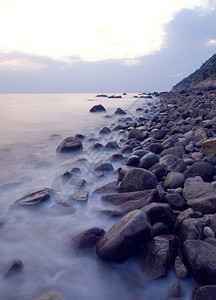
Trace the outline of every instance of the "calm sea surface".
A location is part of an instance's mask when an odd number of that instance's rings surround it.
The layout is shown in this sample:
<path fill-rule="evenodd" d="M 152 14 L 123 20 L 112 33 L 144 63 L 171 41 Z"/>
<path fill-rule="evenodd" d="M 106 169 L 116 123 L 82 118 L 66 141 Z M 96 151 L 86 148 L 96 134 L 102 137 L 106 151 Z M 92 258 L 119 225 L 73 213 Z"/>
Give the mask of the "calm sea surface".
<path fill-rule="evenodd" d="M 139 106 L 147 110 L 149 103 L 157 101 L 149 99 L 135 99 L 132 94 L 127 95 L 120 99 L 97 98 L 95 94 L 0 94 L 0 233 L 0 300 L 28 300 L 48 290 L 54 289 L 60 291 L 70 300 L 117 300 L 121 299 L 130 300 L 146 300 L 163 299 L 167 290 L 176 280 L 171 270 L 167 278 L 147 283 L 140 269 L 137 260 L 133 258 L 123 265 L 107 264 L 100 261 L 94 252 L 77 253 L 72 246 L 71 240 L 74 235 L 93 226 L 101 227 L 107 230 L 118 220 L 103 216 L 99 210 L 114 208 L 101 202 L 101 195 L 91 193 L 98 187 L 117 178 L 116 174 L 101 176 L 96 177 L 92 170 L 99 162 L 108 161 L 110 156 L 116 152 L 96 151 L 91 150 L 92 144 L 97 141 L 104 145 L 111 140 L 117 141 L 122 147 L 124 134 L 120 132 L 114 132 L 105 136 L 98 134 L 103 125 L 112 128 L 117 124 L 120 117 L 114 115 L 116 108 L 120 107 L 126 110 L 129 117 L 142 116 L 143 112 L 135 112 Z M 28 210 L 11 206 L 14 202 L 25 194 L 40 187 L 55 187 L 56 178 L 77 164 L 63 156 L 56 155 L 56 149 L 63 139 L 78 133 L 82 134 L 86 137 L 83 142 L 84 147 L 83 152 L 69 157 L 75 162 L 77 158 L 86 158 L 85 163 L 77 163 L 82 172 L 81 178 L 87 181 L 88 185 L 85 191 L 89 193 L 88 201 L 84 206 L 77 203 L 71 207 L 62 206 L 54 201 L 40 208 Z M 1 277 L 7 264 L 14 259 L 18 259 L 23 262 L 24 268 L 22 273 L 4 280 Z M 59 196 L 66 200 L 75 192 L 76 187 L 72 185 L 61 186 Z M 88 109 L 97 104 L 102 104 L 106 109 L 107 113 L 90 113 Z M 191 288 L 190 283 L 186 283 L 184 288 L 186 293 Z M 115 163 L 113 168 L 118 168 L 121 163 Z"/>

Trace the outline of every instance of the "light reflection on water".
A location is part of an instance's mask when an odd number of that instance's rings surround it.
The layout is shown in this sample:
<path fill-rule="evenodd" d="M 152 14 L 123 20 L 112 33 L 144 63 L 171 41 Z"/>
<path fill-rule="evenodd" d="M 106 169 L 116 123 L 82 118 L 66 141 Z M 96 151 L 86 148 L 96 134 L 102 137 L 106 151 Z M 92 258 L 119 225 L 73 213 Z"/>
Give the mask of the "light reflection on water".
<path fill-rule="evenodd" d="M 2 129 L 0 135 L 0 162 L 1 166 L 0 185 L 0 216 L 3 223 L 0 228 L 1 241 L 0 274 L 10 260 L 19 259 L 24 263 L 24 270 L 22 274 L 8 280 L 0 280 L 0 299 L 15 300 L 27 300 L 47 290 L 55 289 L 61 292 L 71 300 L 93 299 L 110 300 L 124 299 L 128 300 L 137 299 L 155 300 L 164 297 L 168 288 L 177 281 L 171 272 L 167 278 L 156 282 L 146 283 L 145 279 L 139 268 L 137 261 L 134 257 L 123 265 L 105 264 L 99 260 L 93 251 L 88 253 L 80 253 L 74 252 L 71 243 L 72 236 L 93 226 L 101 227 L 107 230 L 118 220 L 103 216 L 98 211 L 105 208 L 112 208 L 111 205 L 101 203 L 100 195 L 91 193 L 98 187 L 117 178 L 116 173 L 100 178 L 96 177 L 92 171 L 94 164 L 101 160 L 107 160 L 114 152 L 103 151 L 93 152 L 89 149 L 93 142 L 84 141 L 84 151 L 78 156 L 85 157 L 89 160 L 89 164 L 80 164 L 82 171 L 82 176 L 89 183 L 88 187 L 89 197 L 88 203 L 84 205 L 77 204 L 71 208 L 64 207 L 52 202 L 45 204 L 42 208 L 29 210 L 21 209 L 11 209 L 10 205 L 26 193 L 41 187 L 50 187 L 56 176 L 71 168 L 70 165 L 61 166 L 63 159 L 56 154 L 56 149 L 63 138 L 80 133 L 88 136 L 99 137 L 99 142 L 103 144 L 112 139 L 120 141 L 121 135 L 114 134 L 103 137 L 99 136 L 98 131 L 105 125 L 111 127 L 117 123 L 119 117 L 104 118 L 104 114 L 90 114 L 89 110 L 93 105 L 102 103 L 106 108 L 108 114 L 112 115 L 117 107 L 128 109 L 129 115 L 134 116 L 136 107 L 147 107 L 144 99 L 134 100 L 130 94 L 122 99 L 95 98 L 94 94 L 78 94 L 8 95 L 0 95 L 0 125 Z M 61 194 L 64 197 L 70 194 L 70 187 L 65 187 Z M 115 162 L 114 167 L 118 168 L 121 164 Z"/>

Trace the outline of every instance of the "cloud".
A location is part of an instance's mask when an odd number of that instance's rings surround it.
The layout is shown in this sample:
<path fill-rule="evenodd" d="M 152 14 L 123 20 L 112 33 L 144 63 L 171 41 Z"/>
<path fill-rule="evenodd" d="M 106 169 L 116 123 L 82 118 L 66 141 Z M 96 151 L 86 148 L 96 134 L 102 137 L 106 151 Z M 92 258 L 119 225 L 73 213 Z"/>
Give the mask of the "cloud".
<path fill-rule="evenodd" d="M 209 39 L 205 42 L 206 46 L 211 47 L 212 46 L 216 46 L 216 39 Z"/>

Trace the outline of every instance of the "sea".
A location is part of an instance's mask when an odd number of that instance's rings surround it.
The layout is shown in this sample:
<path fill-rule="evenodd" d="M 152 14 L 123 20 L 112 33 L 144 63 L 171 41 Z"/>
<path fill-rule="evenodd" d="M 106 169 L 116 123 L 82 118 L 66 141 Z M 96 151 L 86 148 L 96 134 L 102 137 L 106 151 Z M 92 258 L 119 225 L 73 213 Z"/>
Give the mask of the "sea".
<path fill-rule="evenodd" d="M 117 179 L 116 172 L 97 174 L 93 171 L 95 167 L 102 162 L 109 162 L 112 154 L 119 153 L 121 149 L 113 151 L 91 150 L 95 142 L 104 145 L 109 141 L 116 141 L 121 147 L 127 138 L 126 134 L 121 130 L 113 131 L 109 134 L 102 135 L 98 132 L 105 126 L 111 129 L 126 119 L 130 120 L 145 116 L 146 122 L 151 117 L 150 108 L 157 104 L 158 98 L 143 98 L 136 93 L 124 95 L 120 98 L 96 97 L 96 94 L 0 94 L 0 271 L 0 300 L 29 300 L 49 290 L 56 290 L 62 293 L 69 300 L 117 300 L 121 299 L 130 300 L 154 300 L 164 299 L 168 289 L 177 281 L 172 269 L 165 278 L 150 282 L 147 281 L 140 267 L 139 259 L 135 256 L 122 265 L 105 263 L 99 259 L 94 251 L 78 251 L 74 249 L 72 240 L 75 235 L 94 226 L 107 230 L 119 219 L 108 217 L 100 212 L 105 209 L 114 209 L 113 205 L 101 202 L 101 194 L 93 192 L 102 185 Z M 37 208 L 26 209 L 14 206 L 14 202 L 30 192 L 43 187 L 53 188 L 59 176 L 74 167 L 79 167 L 82 173 L 80 177 L 88 182 L 83 191 L 88 193 L 88 201 L 84 203 L 75 202 L 71 205 L 64 205 L 76 191 L 76 186 L 70 185 L 61 185 L 58 191 L 61 201 L 52 201 Z M 62 155 L 56 152 L 57 147 L 65 138 L 77 134 L 83 134 L 83 151 L 68 155 Z M 21 260 L 24 266 L 23 271 L 8 278 L 3 277 L 9 263 L 15 259 Z M 184 299 L 188 299 L 193 286 L 192 281 L 186 281 L 183 285 Z M 89 113 L 90 108 L 98 104 L 105 106 L 106 112 L 96 113 Z M 114 115 L 115 110 L 120 107 L 128 113 L 124 116 Z M 115 170 L 123 163 L 117 161 L 112 164 Z M 140 107 L 143 111 L 136 111 Z"/>

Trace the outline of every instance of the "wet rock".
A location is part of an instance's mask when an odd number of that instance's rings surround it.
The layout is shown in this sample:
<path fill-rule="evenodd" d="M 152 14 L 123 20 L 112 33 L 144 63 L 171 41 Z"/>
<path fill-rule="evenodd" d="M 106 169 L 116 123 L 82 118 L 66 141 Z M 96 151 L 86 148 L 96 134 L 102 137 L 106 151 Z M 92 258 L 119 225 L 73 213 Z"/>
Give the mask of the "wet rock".
<path fill-rule="evenodd" d="M 90 112 L 106 112 L 106 109 L 100 104 L 98 105 L 94 105 L 90 110 Z"/>
<path fill-rule="evenodd" d="M 182 280 L 186 278 L 187 278 L 189 273 L 187 268 L 184 264 L 179 256 L 176 256 L 174 264 L 175 273 L 177 278 Z"/>
<path fill-rule="evenodd" d="M 107 134 L 111 133 L 111 130 L 107 127 L 103 127 L 99 132 L 99 134 L 104 134 L 102 135 Z"/>
<path fill-rule="evenodd" d="M 103 145 L 100 143 L 96 142 L 91 146 L 91 150 L 99 150 L 103 148 Z"/>
<path fill-rule="evenodd" d="M 56 151 L 61 153 L 75 151 L 83 149 L 83 147 L 82 143 L 80 139 L 76 137 L 69 137 L 65 139 L 64 139 L 60 145 L 58 146 Z"/>
<path fill-rule="evenodd" d="M 98 256 L 104 260 L 113 262 L 122 263 L 129 259 L 135 252 L 139 247 L 149 241 L 152 237 L 152 230 L 151 226 L 148 222 L 145 213 L 141 210 L 134 210 L 124 216 L 110 228 L 104 236 L 99 242 L 96 249 Z"/>
<path fill-rule="evenodd" d="M 123 115 L 127 114 L 123 109 L 119 108 L 117 108 L 114 114 Z"/>
<path fill-rule="evenodd" d="M 120 161 L 126 158 L 121 154 L 116 154 L 118 153 L 114 154 L 110 157 L 110 161 L 113 162 Z"/>
<path fill-rule="evenodd" d="M 109 142 L 104 146 L 106 150 L 107 149 L 114 150 L 119 149 L 120 149 L 120 148 L 117 143 L 116 141 L 111 141 Z"/>
<path fill-rule="evenodd" d="M 124 214 L 123 212 L 115 210 L 101 210 L 98 212 L 102 213 L 102 214 L 112 218 L 118 217 L 122 217 Z"/>
<path fill-rule="evenodd" d="M 154 164 L 159 162 L 159 156 L 154 153 L 151 152 L 146 154 L 140 159 L 139 168 L 141 168 L 148 169 L 152 167 Z"/>
<path fill-rule="evenodd" d="M 136 167 L 139 163 L 140 159 L 139 156 L 133 155 L 131 155 L 128 159 L 126 163 L 127 166 L 132 166 Z"/>
<path fill-rule="evenodd" d="M 48 291 L 37 297 L 32 298 L 31 300 L 67 300 L 67 298 L 60 293 L 54 290 L 49 290 L 51 291 Z"/>
<path fill-rule="evenodd" d="M 99 165 L 93 170 L 96 172 L 112 172 L 114 169 L 112 165 L 113 164 L 107 163 L 103 163 Z"/>
<path fill-rule="evenodd" d="M 156 154 L 157 154 L 161 153 L 164 149 L 164 148 L 161 143 L 155 143 L 151 144 L 148 148 L 148 150 Z"/>
<path fill-rule="evenodd" d="M 167 154 L 173 155 L 179 158 L 183 157 L 182 156 L 185 152 L 184 147 L 182 146 L 177 146 L 167 149 L 163 150 L 160 155 L 162 156 L 169 155 Z"/>
<path fill-rule="evenodd" d="M 180 223 L 178 231 L 181 241 L 185 242 L 184 241 L 192 239 L 195 240 L 200 240 L 202 237 L 202 224 L 199 219 L 191 218 L 189 218 L 184 220 Z"/>
<path fill-rule="evenodd" d="M 215 255 L 216 251 L 216 247 L 210 244 L 200 240 L 187 240 L 183 245 L 183 252 L 184 258 L 189 268 L 195 279 L 198 283 L 202 285 L 211 284 L 216 284 L 216 259 Z"/>
<path fill-rule="evenodd" d="M 97 193 L 106 193 L 117 192 L 118 188 L 117 185 L 117 181 L 113 181 L 111 182 L 110 182 L 106 184 L 105 184 L 102 186 L 97 188 L 94 192 Z"/>
<path fill-rule="evenodd" d="M 89 248 L 95 246 L 98 241 L 104 236 L 105 232 L 102 228 L 94 227 L 91 228 L 82 232 L 78 234 L 72 238 L 73 244 L 74 247 L 78 249 L 84 249 Z"/>
<path fill-rule="evenodd" d="M 138 168 L 132 168 L 127 172 L 122 181 L 120 185 L 119 192 L 130 192 L 144 190 L 150 189 L 154 189 L 155 187 L 158 183 L 156 178 L 154 174 L 144 169 Z"/>
<path fill-rule="evenodd" d="M 76 191 L 72 197 L 72 199 L 78 202 L 87 202 L 89 194 L 88 192 L 80 190 L 79 188 L 78 191 Z"/>
<path fill-rule="evenodd" d="M 195 289 L 192 296 L 192 300 L 215 300 L 216 290 L 216 285 L 205 285 L 207 286 L 202 286 Z"/>
<path fill-rule="evenodd" d="M 155 236 L 167 234 L 169 233 L 169 229 L 168 228 L 165 224 L 161 222 L 158 222 L 156 223 L 152 226 L 153 230 L 153 236 Z"/>
<path fill-rule="evenodd" d="M 17 204 L 21 206 L 26 207 L 38 205 L 44 202 L 50 198 L 52 190 L 48 188 L 42 188 L 31 192 L 27 194 L 23 197 L 17 200 L 14 204 Z"/>
<path fill-rule="evenodd" d="M 186 202 L 182 196 L 178 194 L 168 194 L 165 196 L 165 200 L 171 205 L 172 209 L 178 210 L 182 210 L 186 206 Z"/>
<path fill-rule="evenodd" d="M 203 228 L 203 237 L 206 238 L 215 238 L 215 236 L 214 231 L 209 227 L 207 226 Z"/>
<path fill-rule="evenodd" d="M 177 242 L 176 238 L 172 235 L 163 235 L 155 237 L 149 242 L 145 245 L 141 253 L 141 267 L 148 280 L 153 280 L 161 277 L 166 276 L 176 256 L 177 250 Z"/>
<path fill-rule="evenodd" d="M 141 159 L 142 157 L 148 153 L 150 152 L 147 150 L 140 149 L 142 150 L 137 150 L 132 152 L 132 155 L 136 155 L 137 156 Z"/>
<path fill-rule="evenodd" d="M 141 131 L 138 129 L 134 129 L 136 128 L 132 129 L 129 131 L 128 137 L 128 141 L 130 139 L 143 140 L 143 135 L 142 131 Z"/>
<path fill-rule="evenodd" d="M 159 129 L 154 129 L 156 130 L 152 130 L 153 137 L 158 140 L 160 140 L 164 139 L 165 136 L 167 132 L 167 130 Z"/>
<path fill-rule="evenodd" d="M 186 186 L 183 190 L 183 196 L 187 202 L 188 206 L 193 208 L 194 210 L 199 211 L 206 214 L 211 213 L 216 213 L 216 205 L 215 207 L 216 199 L 216 192 L 214 188 L 210 183 L 205 182 L 203 183 L 197 184 L 189 186 Z"/>
<path fill-rule="evenodd" d="M 23 269 L 23 264 L 21 260 L 12 260 L 6 267 L 3 274 L 2 278 L 5 279 L 6 279 L 10 277 L 20 273 Z"/>
<path fill-rule="evenodd" d="M 207 162 L 195 162 L 194 164 L 188 167 L 187 168 L 184 172 L 184 174 L 186 178 L 198 176 L 202 177 L 203 180 L 208 182 L 211 181 L 213 175 L 214 169 L 213 165 Z"/>
<path fill-rule="evenodd" d="M 182 173 L 178 172 L 169 172 L 167 176 L 163 183 L 163 187 L 166 189 L 175 189 L 183 186 L 185 180 L 185 176 Z"/>

